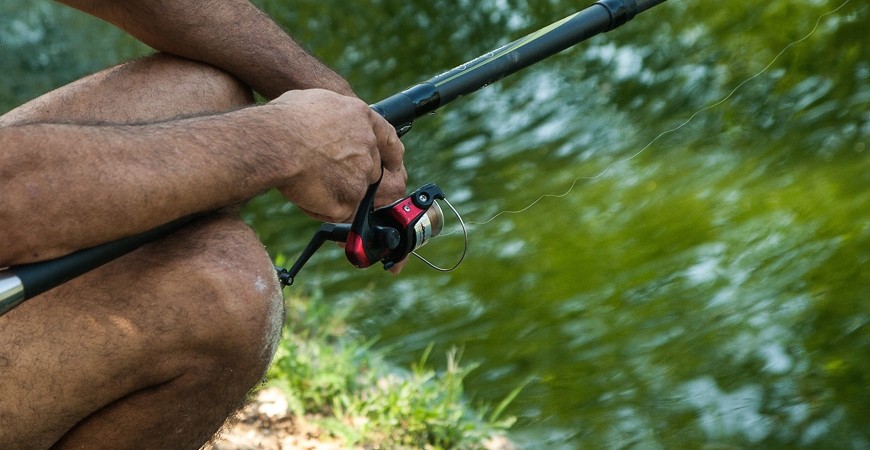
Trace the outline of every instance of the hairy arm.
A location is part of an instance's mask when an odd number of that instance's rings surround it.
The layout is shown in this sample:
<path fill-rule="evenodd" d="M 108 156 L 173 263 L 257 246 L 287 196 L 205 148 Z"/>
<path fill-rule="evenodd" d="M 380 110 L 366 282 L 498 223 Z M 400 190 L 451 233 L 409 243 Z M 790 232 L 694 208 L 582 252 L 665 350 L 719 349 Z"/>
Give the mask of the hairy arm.
<path fill-rule="evenodd" d="M 301 49 L 288 35 L 246 0 L 133 0 L 62 0 L 68 4 L 113 23 L 159 50 L 221 67 L 268 97 L 279 97 L 270 104 L 222 114 L 151 124 L 99 126 L 41 123 L 0 126 L 0 267 L 46 259 L 147 230 L 182 216 L 238 203 L 274 187 L 309 214 L 329 222 L 349 219 L 368 184 L 379 177 L 382 163 L 388 172 L 378 194 L 382 202 L 404 196 L 403 148 L 392 127 L 357 98 L 344 80 Z"/>
<path fill-rule="evenodd" d="M 345 80 L 310 55 L 276 24 L 247 0 L 58 0 L 64 3 L 112 23 L 153 48 L 168 53 L 207 63 L 226 70 L 268 98 L 274 98 L 291 89 L 323 88 L 346 95 L 355 95 Z"/>
<path fill-rule="evenodd" d="M 326 220 L 341 221 L 351 216 L 367 185 L 379 177 L 382 165 L 401 173 L 403 148 L 391 126 L 359 100 L 322 90 L 306 90 L 289 92 L 271 104 L 222 114 L 161 123 L 137 125 L 89 126 L 66 124 L 26 124 L 0 128 L 0 267 L 51 258 L 93 245 L 151 229 L 176 218 L 237 203 L 273 187 L 280 187 L 292 202 Z M 397 197 L 403 193 L 404 183 L 400 178 L 387 195 Z"/>

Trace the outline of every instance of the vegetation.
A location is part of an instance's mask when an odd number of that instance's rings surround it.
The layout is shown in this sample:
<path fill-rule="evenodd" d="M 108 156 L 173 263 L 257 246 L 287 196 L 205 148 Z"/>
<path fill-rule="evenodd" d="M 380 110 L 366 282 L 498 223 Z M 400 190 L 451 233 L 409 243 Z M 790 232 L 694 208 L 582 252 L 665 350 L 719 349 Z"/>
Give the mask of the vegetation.
<path fill-rule="evenodd" d="M 336 249 L 325 248 L 307 266 L 296 286 L 326 293 L 292 301 L 288 331 L 269 383 L 286 387 L 294 410 L 311 414 L 338 439 L 364 447 L 401 447 L 414 440 L 436 448 L 473 446 L 501 416 L 499 408 L 470 409 L 468 396 L 496 404 L 526 380 L 532 380 L 505 412 L 520 417 L 511 438 L 532 448 L 870 448 L 870 309 L 870 224 L 866 210 L 870 202 L 870 60 L 866 36 L 870 1 L 792 0 L 765 3 L 730 0 L 721 2 L 667 2 L 622 27 L 491 86 L 420 122 L 404 138 L 410 186 L 436 181 L 470 223 L 471 250 L 460 269 L 447 277 L 410 263 L 399 279 L 351 269 Z M 373 102 L 575 11 L 582 2 L 499 0 L 472 2 L 376 0 L 365 4 L 336 0 L 256 1 L 320 58 L 348 78 L 361 97 Z M 0 87 L 0 110 L 5 111 L 56 86 L 149 50 L 112 28 L 50 1 L 0 2 L 0 45 L 4 82 Z M 254 200 L 245 214 L 271 252 L 296 255 L 317 226 L 273 192 Z M 422 249 L 447 262 L 462 249 L 448 237 Z M 552 194 L 521 214 L 495 214 L 522 209 L 543 194 Z M 692 117 L 690 124 L 656 138 Z M 351 301 L 355 310 L 334 308 Z"/>
<path fill-rule="evenodd" d="M 363 446 L 367 448 L 392 448 L 467 449 L 484 448 L 484 442 L 494 435 L 504 432 L 513 422 L 513 418 L 502 418 L 502 411 L 518 392 L 518 388 L 496 407 L 472 407 L 464 396 L 463 377 L 476 366 L 470 365 L 460 366 L 461 351 L 455 349 L 449 353 L 447 367 L 440 371 L 428 367 L 429 350 L 407 371 L 390 365 L 385 350 L 373 350 L 372 342 L 364 340 L 347 327 L 345 320 L 350 307 L 338 309 L 317 295 L 307 298 L 293 297 L 288 303 L 286 332 L 268 375 L 269 383 L 286 391 L 290 411 L 295 415 L 310 417 L 333 438 L 343 441 L 347 446 Z"/>

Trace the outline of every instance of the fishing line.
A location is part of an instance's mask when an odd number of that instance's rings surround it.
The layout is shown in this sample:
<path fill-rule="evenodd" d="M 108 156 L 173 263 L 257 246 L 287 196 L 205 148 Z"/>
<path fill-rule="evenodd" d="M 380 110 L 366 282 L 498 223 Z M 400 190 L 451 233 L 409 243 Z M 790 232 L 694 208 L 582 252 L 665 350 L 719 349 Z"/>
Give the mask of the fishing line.
<path fill-rule="evenodd" d="M 468 231 L 465 223 L 456 208 L 445 198 L 443 200 L 450 208 L 458 220 L 464 235 L 464 246 L 463 251 L 459 259 L 452 267 L 446 268 L 436 265 L 415 251 L 410 253 L 419 259 L 428 266 L 440 272 L 451 272 L 457 268 L 458 268 L 466 256 L 468 248 Z"/>
<path fill-rule="evenodd" d="M 785 52 L 808 39 L 817 31 L 822 20 L 826 17 L 836 13 L 848 4 L 852 0 L 845 0 L 842 4 L 830 11 L 821 14 L 817 19 L 812 29 L 804 36 L 788 44 L 762 69 L 740 83 L 721 99 L 698 110 L 680 124 L 660 133 L 642 148 L 630 156 L 614 162 L 607 166 L 599 173 L 593 176 L 582 176 L 575 178 L 567 190 L 559 194 L 543 194 L 523 208 L 515 210 L 504 210 L 481 222 L 473 221 L 468 221 L 464 224 L 468 226 L 489 224 L 501 216 L 510 214 L 514 215 L 525 213 L 546 198 L 563 198 L 569 195 L 581 180 L 592 181 L 604 176 L 610 169 L 619 164 L 633 160 L 645 152 L 655 143 L 665 136 L 676 132 L 689 124 L 700 114 L 717 107 L 728 101 L 732 97 L 745 85 L 768 71 Z M 449 232 L 443 233 L 440 236 L 446 236 L 459 231 L 455 229 Z"/>

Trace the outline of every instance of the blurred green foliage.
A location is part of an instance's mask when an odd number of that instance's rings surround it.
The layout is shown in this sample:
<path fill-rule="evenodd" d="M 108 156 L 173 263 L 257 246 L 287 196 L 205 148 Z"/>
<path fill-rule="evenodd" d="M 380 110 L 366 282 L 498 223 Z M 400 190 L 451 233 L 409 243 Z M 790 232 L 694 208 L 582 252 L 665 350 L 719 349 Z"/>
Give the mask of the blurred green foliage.
<path fill-rule="evenodd" d="M 431 349 L 431 364 L 442 366 L 450 348 L 464 348 L 464 359 L 477 369 L 462 376 L 465 394 L 495 403 L 532 379 L 506 411 L 519 417 L 514 436 L 535 448 L 868 448 L 870 439 L 865 422 L 870 415 L 870 175 L 870 37 L 870 2 L 821 0 L 682 2 L 672 0 L 607 33 L 418 121 L 404 139 L 411 186 L 436 180 L 472 225 L 470 253 L 460 271 L 444 276 L 410 263 L 399 279 L 351 269 L 337 249 L 325 248 L 306 267 L 293 289 L 322 293 L 338 308 L 349 313 L 349 329 L 390 349 L 391 359 L 412 365 Z M 373 102 L 576 11 L 578 4 L 565 0 L 399 1 L 258 0 L 258 4 L 313 52 L 347 78 L 363 98 Z M 50 3 L 30 1 L 0 4 L 1 111 L 84 74 L 148 51 L 112 28 Z M 296 255 L 316 226 L 272 193 L 254 200 L 245 213 L 273 254 Z M 461 251 L 461 242 L 446 236 L 422 249 L 445 261 Z M 551 194 L 521 214 L 495 214 L 524 208 L 544 194 Z"/>
<path fill-rule="evenodd" d="M 127 59 L 147 54 L 149 49 L 112 26 L 72 9 L 53 2 L 40 0 L 24 0 L 0 3 L 0 71 L 2 78 L 0 85 L 0 114 L 33 98 L 76 79 Z"/>

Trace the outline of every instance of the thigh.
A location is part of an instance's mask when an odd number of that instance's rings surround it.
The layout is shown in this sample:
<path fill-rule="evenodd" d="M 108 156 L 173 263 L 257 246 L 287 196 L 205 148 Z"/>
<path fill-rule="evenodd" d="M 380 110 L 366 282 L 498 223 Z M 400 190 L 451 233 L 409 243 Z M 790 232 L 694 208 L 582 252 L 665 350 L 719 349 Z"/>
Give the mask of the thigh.
<path fill-rule="evenodd" d="M 42 122 L 65 121 L 80 123 L 132 123 L 165 120 L 170 118 L 218 112 L 242 107 L 253 103 L 253 94 L 249 88 L 227 73 L 208 65 L 165 54 L 156 54 L 144 58 L 124 63 L 86 77 L 47 93 L 0 116 L 0 126 L 23 122 Z"/>

